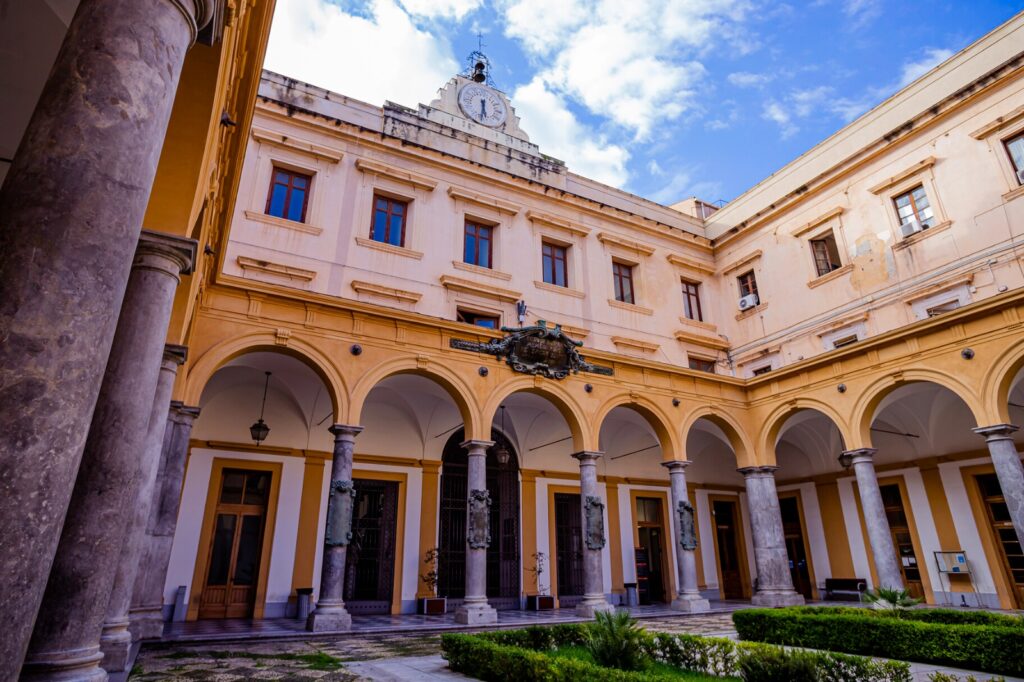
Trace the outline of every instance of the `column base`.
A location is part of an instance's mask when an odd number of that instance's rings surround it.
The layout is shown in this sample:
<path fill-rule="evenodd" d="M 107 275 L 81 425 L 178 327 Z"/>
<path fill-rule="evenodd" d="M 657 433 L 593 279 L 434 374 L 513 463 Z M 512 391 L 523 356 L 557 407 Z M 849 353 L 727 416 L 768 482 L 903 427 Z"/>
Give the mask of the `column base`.
<path fill-rule="evenodd" d="M 98 646 L 84 649 L 37 654 L 33 659 L 26 660 L 22 669 L 20 680 L 36 682 L 104 682 L 108 681 L 108 673 L 98 666 L 103 657 Z"/>
<path fill-rule="evenodd" d="M 346 631 L 351 630 L 351 616 L 344 608 L 324 610 L 318 608 L 309 615 L 306 625 L 306 630 L 312 632 L 323 632 Z"/>
<path fill-rule="evenodd" d="M 498 619 L 496 610 L 485 602 L 481 603 L 476 603 L 464 604 L 458 607 L 453 618 L 457 624 L 471 625 L 484 625 L 497 623 Z"/>
<path fill-rule="evenodd" d="M 591 619 L 595 618 L 597 613 L 602 612 L 614 611 L 615 607 L 611 604 L 602 595 L 593 597 L 584 597 L 583 601 L 579 602 L 575 609 L 575 614 L 579 617 Z"/>
<path fill-rule="evenodd" d="M 671 609 L 675 611 L 695 613 L 710 611 L 710 602 L 706 599 L 699 597 L 690 597 L 678 597 L 674 599 L 671 605 Z"/>
<path fill-rule="evenodd" d="M 103 658 L 100 664 L 103 669 L 110 673 L 125 671 L 128 667 L 132 642 L 131 634 L 128 629 L 128 620 L 114 624 L 105 623 L 100 641 L 100 648 Z"/>
<path fill-rule="evenodd" d="M 129 629 L 133 641 L 155 639 L 159 639 L 162 637 L 165 624 L 161 608 L 144 610 L 134 611 L 130 613 Z"/>
<path fill-rule="evenodd" d="M 769 607 L 799 606 L 805 604 L 805 600 L 802 595 L 793 591 L 758 591 L 750 601 L 754 606 Z"/>

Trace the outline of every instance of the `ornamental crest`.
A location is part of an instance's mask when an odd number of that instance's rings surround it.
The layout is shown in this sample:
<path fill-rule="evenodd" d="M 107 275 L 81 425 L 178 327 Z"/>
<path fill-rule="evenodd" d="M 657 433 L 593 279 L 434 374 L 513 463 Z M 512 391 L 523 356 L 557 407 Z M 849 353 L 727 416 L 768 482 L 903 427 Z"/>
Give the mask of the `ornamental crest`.
<path fill-rule="evenodd" d="M 485 549 L 489 547 L 491 539 L 490 530 L 490 510 L 491 502 L 489 490 L 471 490 L 469 495 L 468 504 L 469 520 L 467 532 L 467 541 L 471 549 Z"/>
<path fill-rule="evenodd" d="M 593 550 L 598 550 L 603 549 L 606 543 L 603 518 L 604 504 L 600 497 L 587 495 L 584 506 L 585 530 L 585 543 L 588 549 Z"/>
<path fill-rule="evenodd" d="M 679 543 L 683 550 L 696 550 L 698 545 L 694 519 L 694 510 L 692 505 L 687 501 L 679 501 L 677 507 L 679 535 Z"/>
<path fill-rule="evenodd" d="M 458 349 L 488 354 L 506 359 L 507 364 L 516 372 L 543 376 L 554 379 L 564 379 L 571 373 L 575 374 L 581 371 L 610 376 L 614 373 L 612 368 L 592 365 L 583 358 L 577 350 L 583 343 L 570 338 L 562 330 L 559 324 L 550 329 L 544 320 L 538 320 L 536 325 L 516 328 L 502 327 L 501 331 L 507 334 L 504 338 L 483 343 L 457 339 L 450 339 L 450 347 Z"/>
<path fill-rule="evenodd" d="M 325 543 L 326 547 L 347 546 L 352 538 L 352 522 L 353 502 L 356 496 L 353 480 L 332 480 L 331 485 L 325 536 Z"/>

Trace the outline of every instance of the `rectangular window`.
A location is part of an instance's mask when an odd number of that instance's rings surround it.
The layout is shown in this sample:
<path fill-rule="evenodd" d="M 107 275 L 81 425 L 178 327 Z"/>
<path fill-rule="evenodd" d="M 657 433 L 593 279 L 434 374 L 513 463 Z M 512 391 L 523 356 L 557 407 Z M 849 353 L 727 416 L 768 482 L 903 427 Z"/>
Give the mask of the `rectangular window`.
<path fill-rule="evenodd" d="M 817 275 L 820 277 L 840 268 L 841 264 L 837 242 L 832 232 L 829 232 L 821 237 L 810 240 Z"/>
<path fill-rule="evenodd" d="M 894 202 L 900 224 L 903 225 L 913 221 L 919 222 L 924 230 L 930 227 L 934 224 L 933 212 L 928 198 L 923 186 L 920 185 L 894 198 Z"/>
<path fill-rule="evenodd" d="M 759 376 L 764 375 L 772 371 L 771 365 L 765 365 L 767 366 L 760 367 L 752 370 L 752 376 Z"/>
<path fill-rule="evenodd" d="M 836 349 L 851 345 L 857 342 L 859 338 L 857 334 L 849 335 L 834 339 L 832 343 L 833 348 Z"/>
<path fill-rule="evenodd" d="M 272 180 L 268 195 L 265 214 L 298 222 L 305 222 L 311 176 L 275 167 L 272 174 Z"/>
<path fill-rule="evenodd" d="M 751 295 L 758 296 L 758 290 L 754 273 L 752 270 L 740 275 L 737 278 L 739 284 L 740 296 L 743 297 Z"/>
<path fill-rule="evenodd" d="M 493 240 L 493 227 L 468 220 L 465 222 L 464 239 L 464 262 L 486 268 L 492 268 Z"/>
<path fill-rule="evenodd" d="M 958 298 L 950 301 L 927 308 L 926 311 L 928 317 L 933 317 L 958 309 L 960 306 L 960 302 Z"/>
<path fill-rule="evenodd" d="M 457 321 L 464 323 L 483 327 L 496 330 L 500 329 L 500 318 L 495 315 L 483 314 L 461 309 L 457 309 Z"/>
<path fill-rule="evenodd" d="M 567 278 L 567 248 L 547 242 L 542 242 L 542 253 L 543 281 L 549 284 L 564 287 L 568 287 Z"/>
<path fill-rule="evenodd" d="M 715 373 L 715 362 L 707 359 L 690 356 L 688 359 L 688 365 L 690 369 L 711 373 Z"/>
<path fill-rule="evenodd" d="M 633 266 L 618 262 L 613 260 L 613 279 L 615 300 L 626 303 L 635 304 L 633 284 Z"/>
<path fill-rule="evenodd" d="M 370 239 L 400 247 L 404 245 L 405 228 L 408 206 L 407 202 L 379 195 L 374 195 L 374 209 L 370 235 Z"/>
<path fill-rule="evenodd" d="M 682 280 L 682 288 L 685 317 L 692 320 L 703 321 L 700 294 L 700 283 Z"/>
<path fill-rule="evenodd" d="M 1024 185 L 1024 132 L 1004 141 L 1008 153 L 1019 185 Z"/>

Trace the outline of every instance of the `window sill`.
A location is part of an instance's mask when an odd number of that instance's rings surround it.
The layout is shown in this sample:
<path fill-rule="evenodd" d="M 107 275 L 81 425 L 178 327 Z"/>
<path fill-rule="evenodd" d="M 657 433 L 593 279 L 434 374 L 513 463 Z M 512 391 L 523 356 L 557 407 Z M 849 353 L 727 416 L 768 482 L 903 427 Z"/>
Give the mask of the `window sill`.
<path fill-rule="evenodd" d="M 927 238 L 935 234 L 946 231 L 952 224 L 952 220 L 947 220 L 935 226 L 924 230 L 923 231 L 902 239 L 893 245 L 892 250 L 897 251 L 902 250 Z"/>
<path fill-rule="evenodd" d="M 507 273 L 459 261 L 452 260 L 452 265 L 457 269 L 476 274 L 503 280 L 508 281 L 512 280 L 512 275 Z"/>
<path fill-rule="evenodd" d="M 581 299 L 585 298 L 586 294 L 584 292 L 566 287 L 552 284 L 546 282 L 535 280 L 534 284 L 536 288 L 554 293 L 573 297 Z"/>
<path fill-rule="evenodd" d="M 422 259 L 423 253 L 409 249 L 405 247 L 400 247 L 366 238 L 357 236 L 355 239 L 357 244 L 364 247 L 382 251 L 389 254 L 412 258 L 418 260 Z"/>
<path fill-rule="evenodd" d="M 679 321 L 685 325 L 695 327 L 703 331 L 708 331 L 713 333 L 717 333 L 717 325 L 704 321 L 696 320 L 683 316 L 679 316 Z"/>
<path fill-rule="evenodd" d="M 1024 185 L 1022 185 L 1002 195 L 1003 201 L 1009 201 L 1019 197 L 1024 196 Z"/>
<path fill-rule="evenodd" d="M 735 315 L 735 319 L 738 321 L 745 319 L 763 311 L 768 307 L 768 303 L 764 302 L 754 307 Z"/>
<path fill-rule="evenodd" d="M 819 276 L 807 283 L 808 288 L 813 289 L 846 275 L 852 272 L 853 266 L 852 264 L 847 264 L 824 275 Z"/>
<path fill-rule="evenodd" d="M 286 219 L 247 209 L 244 213 L 246 219 L 257 222 L 318 236 L 323 232 L 322 228 L 317 227 L 301 222 Z"/>
<path fill-rule="evenodd" d="M 633 313 L 637 313 L 650 316 L 654 312 L 652 309 L 637 305 L 623 302 L 609 297 L 608 302 L 609 306 Z"/>

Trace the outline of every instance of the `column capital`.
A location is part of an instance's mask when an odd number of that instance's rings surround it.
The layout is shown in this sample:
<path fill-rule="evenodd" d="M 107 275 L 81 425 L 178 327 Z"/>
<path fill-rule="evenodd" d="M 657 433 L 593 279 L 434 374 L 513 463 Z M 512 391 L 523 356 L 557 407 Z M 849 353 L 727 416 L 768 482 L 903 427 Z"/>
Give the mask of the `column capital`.
<path fill-rule="evenodd" d="M 1020 429 L 1020 427 L 1012 424 L 1006 423 L 974 428 L 971 430 L 979 435 L 985 437 L 987 441 L 1003 440 L 1012 438 L 1012 434 Z"/>
<path fill-rule="evenodd" d="M 364 427 L 356 425 L 334 424 L 327 429 L 335 438 L 336 442 L 348 440 L 353 440 L 362 431 Z"/>
<path fill-rule="evenodd" d="M 486 454 L 486 450 L 495 445 L 494 441 L 486 440 L 478 440 L 470 439 L 460 443 L 460 447 L 466 450 L 470 456 L 478 455 L 482 456 Z"/>
<path fill-rule="evenodd" d="M 863 462 L 873 463 L 873 458 L 878 449 L 875 448 L 858 448 L 841 452 L 839 458 L 841 463 L 846 459 L 849 463 L 846 467 Z"/>
<path fill-rule="evenodd" d="M 196 240 L 146 230 L 142 230 L 136 250 L 134 262 L 135 267 L 152 264 L 148 262 L 147 256 L 154 256 L 171 261 L 174 275 L 187 275 L 192 273 L 192 269 L 196 259 L 198 244 Z"/>
<path fill-rule="evenodd" d="M 171 419 L 177 423 L 183 423 L 186 421 L 190 423 L 199 416 L 201 409 L 198 407 L 186 406 L 182 401 L 170 401 L 170 411 Z"/>
<path fill-rule="evenodd" d="M 186 362 L 188 353 L 188 347 L 186 346 L 173 344 L 166 344 L 164 347 L 164 353 L 163 358 L 165 362 L 173 362 L 178 366 L 182 365 Z"/>
<path fill-rule="evenodd" d="M 688 460 L 673 460 L 661 462 L 661 466 L 666 467 L 671 473 L 682 472 L 692 463 Z"/>
<path fill-rule="evenodd" d="M 588 464 L 594 465 L 598 459 L 604 455 L 604 452 L 600 451 L 589 451 L 585 450 L 572 454 L 571 456 L 579 461 L 582 466 Z"/>
<path fill-rule="evenodd" d="M 737 471 L 742 474 L 745 478 L 774 478 L 775 471 L 780 467 L 773 465 L 765 465 L 761 466 L 754 466 L 738 468 Z"/>

